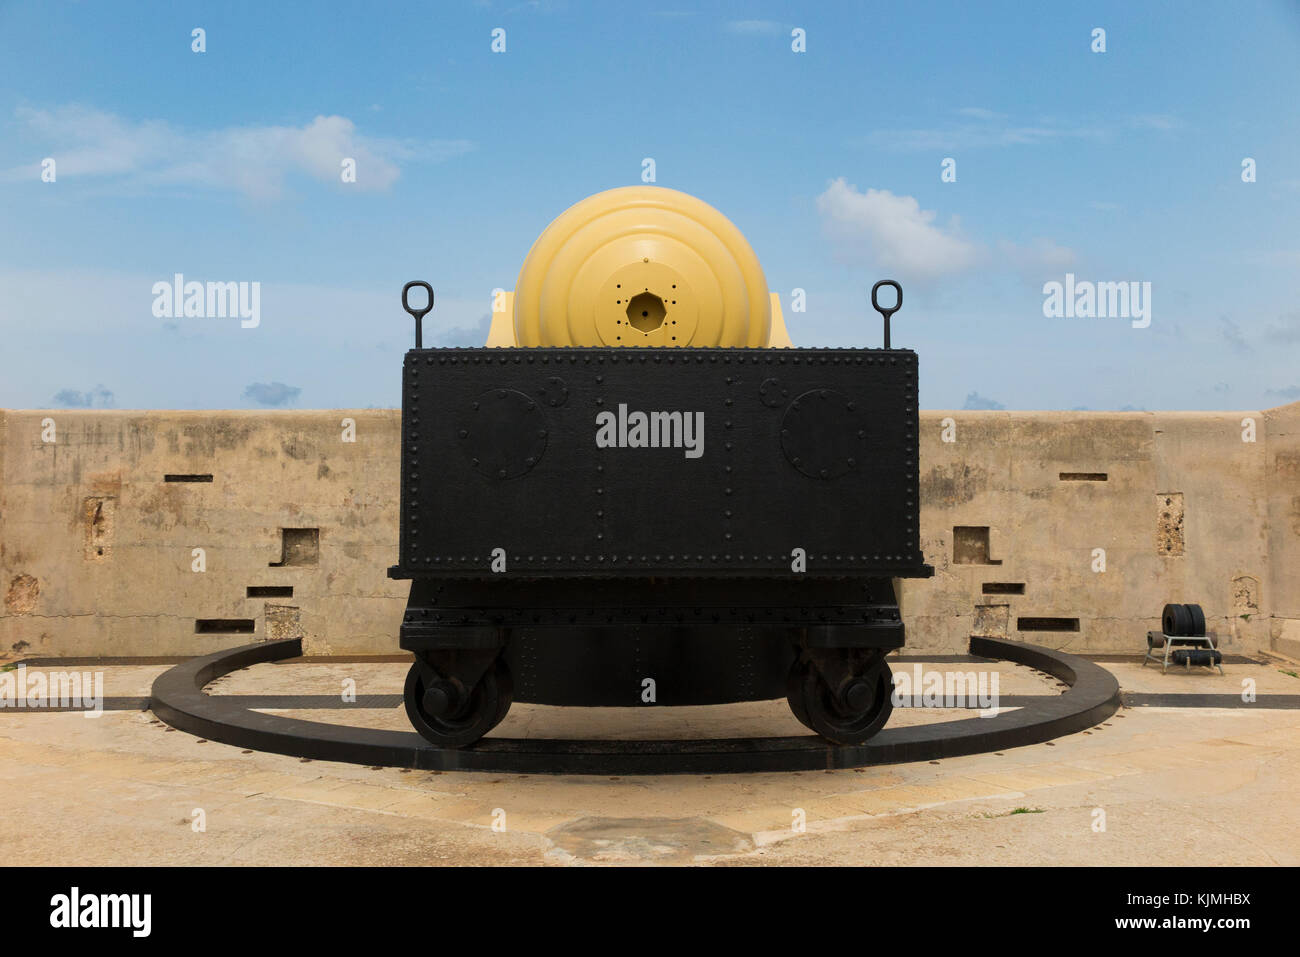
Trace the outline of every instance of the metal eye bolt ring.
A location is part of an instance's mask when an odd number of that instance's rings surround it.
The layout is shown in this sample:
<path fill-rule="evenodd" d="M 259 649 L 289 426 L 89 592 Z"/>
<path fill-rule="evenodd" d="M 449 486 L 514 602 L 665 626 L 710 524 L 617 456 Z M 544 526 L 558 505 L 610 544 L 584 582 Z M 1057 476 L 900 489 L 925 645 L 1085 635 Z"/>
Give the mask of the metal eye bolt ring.
<path fill-rule="evenodd" d="M 402 291 L 402 305 L 404 310 L 415 318 L 415 348 L 422 349 L 422 318 L 432 310 L 434 303 L 434 292 L 430 284 L 424 281 L 412 281 L 405 284 Z M 414 287 L 421 287 L 427 292 L 428 298 L 427 304 L 422 308 L 413 308 L 409 303 L 409 291 Z"/>

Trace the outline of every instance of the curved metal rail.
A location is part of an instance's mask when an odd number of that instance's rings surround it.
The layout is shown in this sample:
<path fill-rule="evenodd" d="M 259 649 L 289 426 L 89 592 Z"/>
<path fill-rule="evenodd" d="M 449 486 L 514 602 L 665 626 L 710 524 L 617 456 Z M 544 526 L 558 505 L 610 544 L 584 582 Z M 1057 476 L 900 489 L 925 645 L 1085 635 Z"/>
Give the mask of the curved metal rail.
<path fill-rule="evenodd" d="M 430 770 L 613 775 L 685 773 L 733 773 L 836 769 L 937 759 L 1030 745 L 1093 727 L 1111 716 L 1121 705 L 1118 682 L 1108 671 L 1083 658 L 1033 645 L 993 638 L 971 638 L 971 655 L 1016 663 L 1047 673 L 1070 686 L 1068 691 L 989 718 L 973 717 L 918 726 L 886 729 L 861 746 L 836 746 L 817 736 L 687 740 L 600 740 L 487 738 L 461 751 L 435 748 L 416 733 L 323 723 L 252 711 L 235 696 L 205 695 L 202 688 L 218 677 L 248 666 L 300 656 L 300 639 L 258 642 L 184 662 L 161 675 L 153 682 L 151 708 L 168 725 L 211 740 L 240 747 L 313 759 Z"/>

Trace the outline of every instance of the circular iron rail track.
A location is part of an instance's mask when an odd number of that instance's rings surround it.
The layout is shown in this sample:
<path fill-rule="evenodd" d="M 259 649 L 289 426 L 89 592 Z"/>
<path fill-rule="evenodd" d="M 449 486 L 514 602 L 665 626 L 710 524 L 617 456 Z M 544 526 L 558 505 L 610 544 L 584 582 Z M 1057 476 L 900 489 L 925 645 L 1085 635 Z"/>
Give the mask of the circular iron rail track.
<path fill-rule="evenodd" d="M 1047 674 L 1070 686 L 1062 695 L 1046 695 L 1019 709 L 987 718 L 978 716 L 918 726 L 886 728 L 862 746 L 836 746 L 815 735 L 695 740 L 606 740 L 486 738 L 460 751 L 435 748 L 414 731 L 394 731 L 324 723 L 253 711 L 236 696 L 205 695 L 201 689 L 212 680 L 249 666 L 301 656 L 300 639 L 259 642 L 197 658 L 174 667 L 155 679 L 151 695 L 151 711 L 168 725 L 207 739 L 239 747 L 311 759 L 428 770 L 611 775 L 687 773 L 704 774 L 838 769 L 946 758 L 1031 745 L 1093 727 L 1110 717 L 1122 705 L 1118 683 L 1110 672 L 1083 658 L 1038 646 L 999 639 L 974 637 L 970 642 L 971 656 L 1020 664 Z"/>

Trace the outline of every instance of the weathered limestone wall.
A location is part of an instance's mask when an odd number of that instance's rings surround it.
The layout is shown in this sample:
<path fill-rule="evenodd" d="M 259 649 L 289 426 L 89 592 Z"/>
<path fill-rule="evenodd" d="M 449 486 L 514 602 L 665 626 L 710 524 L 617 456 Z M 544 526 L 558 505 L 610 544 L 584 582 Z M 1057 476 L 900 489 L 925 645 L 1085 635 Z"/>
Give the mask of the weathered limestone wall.
<path fill-rule="evenodd" d="M 923 549 L 936 570 L 936 580 L 905 584 L 909 639 L 953 651 L 963 648 L 969 633 L 1004 635 L 1077 651 L 1131 651 L 1142 647 L 1146 630 L 1157 627 L 1164 602 L 1199 602 L 1226 650 L 1253 650 L 1270 646 L 1270 527 L 1265 419 L 1262 413 L 929 412 L 921 414 L 921 484 Z M 959 563 L 954 544 L 955 526 L 988 528 L 988 560 L 1001 564 Z M 1024 618 L 1078 619 L 1076 633 L 1068 621 L 1043 632 L 1018 626 Z M 1023 593 L 984 594 L 987 582 L 1023 587 Z M 1243 441 L 1243 420 L 1256 422 L 1255 442 Z M 943 441 L 944 421 L 950 422 L 949 442 Z"/>
<path fill-rule="evenodd" d="M 406 585 L 384 576 L 396 557 L 400 412 L 383 410 L 326 412 L 7 412 L 0 513 L 3 522 L 0 582 L 8 589 L 0 631 L 0 647 L 45 655 L 141 655 L 206 653 L 250 640 L 302 632 L 312 653 L 394 653 Z M 298 548 L 282 567 L 282 529 L 318 529 L 318 556 Z M 252 620 L 252 636 L 229 627 L 196 634 L 196 620 Z M 248 597 L 249 586 L 292 588 L 292 596 Z M 211 475 L 211 482 L 165 482 L 165 475 Z M 54 421 L 56 442 L 42 442 L 42 420 Z M 355 442 L 344 442 L 344 419 L 355 422 Z M 204 571 L 196 571 L 195 549 L 203 549 Z"/>
<path fill-rule="evenodd" d="M 1272 635 L 1275 649 L 1300 659 L 1300 402 L 1265 412 L 1267 432 L 1267 468 L 1269 479 L 1267 536 L 1272 571 L 1267 589 L 1270 594 Z"/>
<path fill-rule="evenodd" d="M 0 411 L 0 650 L 63 656 L 198 654 L 260 638 L 303 634 L 309 654 L 393 653 L 407 584 L 385 578 L 397 555 L 400 412 L 393 410 L 286 412 L 141 412 Z M 971 633 L 1000 634 L 1079 651 L 1137 651 L 1166 601 L 1199 601 L 1230 651 L 1253 651 L 1300 634 L 1300 409 L 1300 403 L 1263 413 L 926 412 L 921 415 L 922 539 L 937 577 L 904 585 L 903 606 L 912 648 L 959 652 Z M 1243 442 L 1243 418 L 1256 422 L 1256 442 Z M 168 475 L 212 480 L 166 481 Z"/>

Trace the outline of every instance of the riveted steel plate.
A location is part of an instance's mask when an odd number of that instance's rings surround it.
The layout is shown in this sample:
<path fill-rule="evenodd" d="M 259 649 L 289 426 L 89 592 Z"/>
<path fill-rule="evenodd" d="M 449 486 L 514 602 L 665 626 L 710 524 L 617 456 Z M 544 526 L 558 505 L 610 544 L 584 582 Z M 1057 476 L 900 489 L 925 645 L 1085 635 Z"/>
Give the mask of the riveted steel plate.
<path fill-rule="evenodd" d="M 500 388 L 488 390 L 476 397 L 459 414 L 457 436 L 460 452 L 478 474 L 490 479 L 503 480 L 517 478 L 532 469 L 545 450 L 548 432 L 546 418 L 538 402 L 516 390 Z"/>
<path fill-rule="evenodd" d="M 856 403 L 841 392 L 828 389 L 809 390 L 794 400 L 785 411 L 781 425 L 781 443 L 786 456 L 793 467 L 806 476 L 816 479 L 834 479 L 862 467 L 872 453 L 871 436 L 873 421 Z"/>
<path fill-rule="evenodd" d="M 426 349 L 408 351 L 404 367 L 401 555 L 393 577 L 754 576 L 923 576 L 931 573 L 918 547 L 917 356 L 909 350 L 767 349 L 636 349 Z"/>

